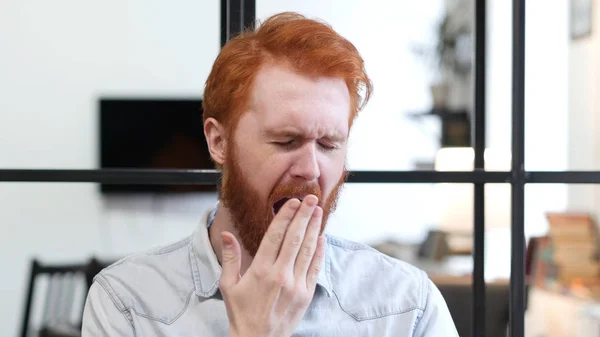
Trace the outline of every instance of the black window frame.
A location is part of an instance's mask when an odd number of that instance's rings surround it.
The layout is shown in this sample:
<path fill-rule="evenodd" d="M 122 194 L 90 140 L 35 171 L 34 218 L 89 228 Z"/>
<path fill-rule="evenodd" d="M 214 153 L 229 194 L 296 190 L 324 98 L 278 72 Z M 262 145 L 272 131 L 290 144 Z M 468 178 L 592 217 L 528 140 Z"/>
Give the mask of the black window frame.
<path fill-rule="evenodd" d="M 524 188 L 526 184 L 552 183 L 563 184 L 600 184 L 600 171 L 526 171 L 524 164 L 524 135 L 525 33 L 525 0 L 513 0 L 512 23 L 513 27 L 512 82 L 512 156 L 511 170 L 506 172 L 488 171 L 484 170 L 485 125 L 486 0 L 475 0 L 475 14 L 474 114 L 471 140 L 475 156 L 473 171 L 453 172 L 431 171 L 352 171 L 348 178 L 347 183 L 472 183 L 474 187 L 474 221 L 473 316 L 472 336 L 484 336 L 485 323 L 484 241 L 485 237 L 484 203 L 485 199 L 484 186 L 490 183 L 511 183 L 511 262 L 509 335 L 513 337 L 524 337 L 525 288 Z M 130 169 L 0 169 L 0 182 L 77 182 L 123 184 L 216 184 L 219 180 L 219 170 L 152 170 Z M 254 22 L 256 0 L 221 0 L 221 45 Z"/>

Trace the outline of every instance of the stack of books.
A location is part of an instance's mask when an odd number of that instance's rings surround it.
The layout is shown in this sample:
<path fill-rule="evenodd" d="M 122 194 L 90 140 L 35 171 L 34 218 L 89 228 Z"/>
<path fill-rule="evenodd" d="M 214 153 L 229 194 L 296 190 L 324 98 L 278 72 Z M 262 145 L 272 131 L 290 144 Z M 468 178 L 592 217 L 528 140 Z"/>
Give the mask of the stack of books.
<path fill-rule="evenodd" d="M 598 229 L 590 214 L 566 212 L 566 213 L 546 213 L 549 226 L 548 234 L 542 237 L 532 238 L 527 249 L 527 275 L 529 284 L 544 288 L 561 289 L 576 293 L 580 292 L 587 296 L 600 297 L 600 265 Z"/>
<path fill-rule="evenodd" d="M 598 254 L 598 230 L 593 220 L 588 214 L 568 213 L 547 213 L 547 217 L 549 225 L 549 230 L 548 234 L 551 242 L 551 256 L 552 260 L 549 277 L 560 283 L 570 285 L 568 284 L 593 281 L 600 279 L 600 262 Z"/>

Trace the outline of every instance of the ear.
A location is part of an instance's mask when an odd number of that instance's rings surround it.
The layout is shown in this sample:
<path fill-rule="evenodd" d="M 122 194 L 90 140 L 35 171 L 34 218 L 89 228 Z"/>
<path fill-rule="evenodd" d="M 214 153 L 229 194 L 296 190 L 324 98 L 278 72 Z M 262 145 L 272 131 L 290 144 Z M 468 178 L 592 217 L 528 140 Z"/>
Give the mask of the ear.
<path fill-rule="evenodd" d="M 227 138 L 224 126 L 215 119 L 211 117 L 207 118 L 204 124 L 204 132 L 208 147 L 210 153 L 212 158 L 218 165 L 222 165 L 225 161 L 227 150 Z"/>

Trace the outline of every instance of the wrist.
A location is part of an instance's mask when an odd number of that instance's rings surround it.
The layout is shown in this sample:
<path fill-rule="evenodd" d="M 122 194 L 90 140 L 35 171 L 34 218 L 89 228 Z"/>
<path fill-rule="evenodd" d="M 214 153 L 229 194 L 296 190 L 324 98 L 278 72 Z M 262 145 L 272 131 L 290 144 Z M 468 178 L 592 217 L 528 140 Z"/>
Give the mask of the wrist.
<path fill-rule="evenodd" d="M 230 326 L 228 332 L 228 337 L 242 337 L 242 334 L 241 334 L 235 329 Z"/>
<path fill-rule="evenodd" d="M 263 337 L 260 335 L 251 333 L 251 334 L 246 333 L 244 334 L 229 327 L 228 337 Z"/>

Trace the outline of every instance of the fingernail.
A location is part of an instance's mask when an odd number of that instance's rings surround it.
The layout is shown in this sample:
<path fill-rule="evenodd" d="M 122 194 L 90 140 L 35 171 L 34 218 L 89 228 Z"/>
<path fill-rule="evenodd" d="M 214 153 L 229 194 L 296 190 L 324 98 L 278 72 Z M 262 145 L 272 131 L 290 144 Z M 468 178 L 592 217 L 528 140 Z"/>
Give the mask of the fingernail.
<path fill-rule="evenodd" d="M 317 204 L 318 200 L 319 199 L 315 196 L 310 196 L 306 198 L 307 203 L 309 206 L 313 206 Z"/>
<path fill-rule="evenodd" d="M 299 208 L 302 203 L 298 199 L 294 198 L 295 199 L 290 199 L 290 201 L 288 201 L 290 208 L 295 211 L 296 210 Z"/>
<path fill-rule="evenodd" d="M 227 236 L 222 233 L 221 234 L 223 245 L 224 248 L 230 248 L 232 246 L 232 242 L 229 236 Z"/>

